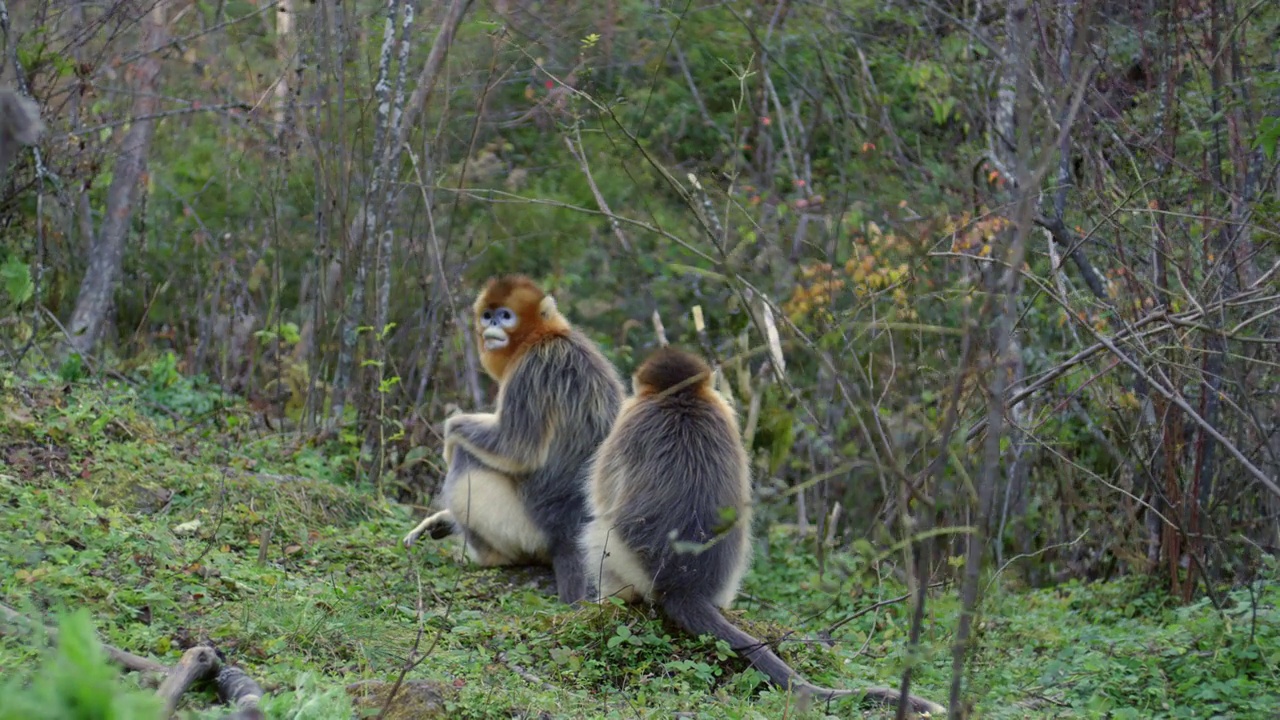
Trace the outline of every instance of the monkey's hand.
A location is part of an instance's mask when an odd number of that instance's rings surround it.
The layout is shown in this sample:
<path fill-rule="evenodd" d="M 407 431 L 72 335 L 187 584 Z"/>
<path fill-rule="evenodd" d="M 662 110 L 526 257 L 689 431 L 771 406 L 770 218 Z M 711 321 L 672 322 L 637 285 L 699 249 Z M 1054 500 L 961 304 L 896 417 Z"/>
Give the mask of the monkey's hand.
<path fill-rule="evenodd" d="M 452 468 L 455 462 L 456 449 L 459 443 L 458 436 L 454 435 L 450 436 L 446 435 L 443 445 L 442 452 L 443 458 L 447 468 Z"/>
<path fill-rule="evenodd" d="M 493 413 L 464 413 L 456 411 L 448 416 L 444 424 L 444 434 L 446 442 L 459 432 L 458 427 L 466 423 L 475 426 L 488 425 L 497 425 L 498 417 Z"/>
<path fill-rule="evenodd" d="M 446 419 L 441 431 L 444 441 L 442 451 L 443 458 L 447 466 L 452 466 L 453 462 L 454 449 L 457 444 L 457 436 L 450 433 L 451 427 L 450 420 L 463 415 L 469 415 L 480 419 L 493 417 L 493 413 L 463 413 L 460 407 L 452 403 L 445 405 Z"/>
<path fill-rule="evenodd" d="M 545 464 L 550 443 L 551 434 L 546 427 L 546 418 L 519 414 L 513 419 L 509 414 L 477 413 L 466 413 L 449 417 L 445 423 L 445 446 L 451 458 L 454 445 L 461 445 L 481 462 L 496 470 L 515 475 L 528 473 Z"/>

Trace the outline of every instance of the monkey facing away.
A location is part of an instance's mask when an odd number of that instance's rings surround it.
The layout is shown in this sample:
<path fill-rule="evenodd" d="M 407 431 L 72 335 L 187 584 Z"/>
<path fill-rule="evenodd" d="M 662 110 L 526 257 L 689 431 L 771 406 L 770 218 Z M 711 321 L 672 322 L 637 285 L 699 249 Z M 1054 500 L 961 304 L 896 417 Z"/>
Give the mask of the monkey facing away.
<path fill-rule="evenodd" d="M 34 145 L 45 127 L 39 115 L 38 105 L 31 99 L 24 96 L 9 88 L 0 88 L 0 178 L 4 177 L 20 146 Z"/>
<path fill-rule="evenodd" d="M 779 687 L 825 699 L 846 696 L 864 696 L 880 702 L 896 703 L 900 693 L 893 689 L 831 690 L 808 683 L 762 642 L 731 624 L 719 611 L 733 602 L 751 559 L 751 488 L 748 456 L 741 442 L 738 423 L 730 404 L 713 388 L 710 366 L 697 355 L 668 346 L 650 355 L 633 374 L 633 395 L 623 403 L 611 432 L 596 454 L 590 484 L 591 519 L 580 540 L 590 585 L 602 596 L 617 595 L 627 601 L 656 603 L 681 628 L 695 635 L 710 634 L 724 640 Z M 910 708 L 940 714 L 944 708 L 927 700 L 910 696 Z"/>
<path fill-rule="evenodd" d="M 425 519 L 402 540 L 409 548 L 424 531 L 437 540 L 461 531 L 470 559 L 484 566 L 534 562 L 553 566 L 560 600 L 570 604 L 585 598 L 586 586 L 578 538 L 587 519 L 586 485 L 591 457 L 608 433 L 626 392 L 619 373 L 591 340 L 570 325 L 557 308 L 554 300 L 525 276 L 511 275 L 490 279 L 473 306 L 482 366 L 499 385 L 495 412 L 456 414 L 445 422 L 444 456 L 448 469 L 442 490 L 443 509 Z"/>

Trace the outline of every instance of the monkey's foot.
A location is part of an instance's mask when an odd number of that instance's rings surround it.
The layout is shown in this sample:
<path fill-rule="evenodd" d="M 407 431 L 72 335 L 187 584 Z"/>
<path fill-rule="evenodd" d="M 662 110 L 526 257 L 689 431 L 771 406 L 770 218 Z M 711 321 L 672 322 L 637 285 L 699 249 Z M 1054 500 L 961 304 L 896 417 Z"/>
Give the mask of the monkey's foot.
<path fill-rule="evenodd" d="M 427 517 L 419 527 L 419 532 L 427 532 L 432 539 L 439 540 L 448 537 L 457 531 L 457 527 L 453 513 L 446 509 Z"/>
<path fill-rule="evenodd" d="M 403 546 L 407 549 L 411 548 L 421 534 L 417 528 L 407 534 L 402 540 Z"/>
<path fill-rule="evenodd" d="M 454 534 L 456 530 L 451 517 L 437 522 L 428 527 L 428 535 L 435 540 L 443 539 Z"/>
<path fill-rule="evenodd" d="M 436 513 L 425 519 L 402 539 L 402 543 L 406 549 L 411 548 L 420 536 L 425 533 L 434 540 L 439 540 L 454 534 L 456 529 L 452 512 L 445 510 Z"/>

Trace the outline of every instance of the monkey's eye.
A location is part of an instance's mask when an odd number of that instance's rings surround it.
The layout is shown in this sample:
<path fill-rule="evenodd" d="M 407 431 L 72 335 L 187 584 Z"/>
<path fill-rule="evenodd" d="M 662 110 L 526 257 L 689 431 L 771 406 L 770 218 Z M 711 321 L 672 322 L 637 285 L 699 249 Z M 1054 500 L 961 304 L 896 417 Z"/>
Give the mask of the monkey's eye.
<path fill-rule="evenodd" d="M 497 312 L 497 320 L 503 325 L 508 327 L 515 324 L 516 317 L 512 311 L 506 308 L 500 308 Z"/>
<path fill-rule="evenodd" d="M 492 318 L 492 314 L 490 310 L 485 310 L 481 316 L 482 320 L 486 321 L 490 321 Z"/>

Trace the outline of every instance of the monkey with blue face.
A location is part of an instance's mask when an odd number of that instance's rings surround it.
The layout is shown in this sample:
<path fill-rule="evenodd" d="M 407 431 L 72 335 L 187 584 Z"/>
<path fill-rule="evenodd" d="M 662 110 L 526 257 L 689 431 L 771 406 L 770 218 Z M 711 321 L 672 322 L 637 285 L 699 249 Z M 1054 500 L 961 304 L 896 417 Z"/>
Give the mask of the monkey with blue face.
<path fill-rule="evenodd" d="M 568 323 L 552 298 L 525 276 L 511 275 L 490 279 L 473 306 L 475 329 L 483 368 L 499 385 L 495 411 L 455 414 L 444 423 L 444 458 L 448 467 L 441 495 L 444 508 L 424 520 L 402 540 L 408 548 L 424 533 L 437 540 L 461 532 L 469 558 L 483 567 L 524 563 L 550 564 L 555 572 L 558 596 L 568 604 L 585 598 L 585 574 L 576 542 L 587 519 L 586 483 L 590 459 L 612 425 L 625 392 L 620 375 L 592 340 Z"/>

